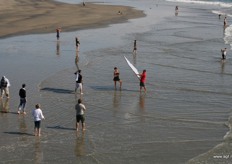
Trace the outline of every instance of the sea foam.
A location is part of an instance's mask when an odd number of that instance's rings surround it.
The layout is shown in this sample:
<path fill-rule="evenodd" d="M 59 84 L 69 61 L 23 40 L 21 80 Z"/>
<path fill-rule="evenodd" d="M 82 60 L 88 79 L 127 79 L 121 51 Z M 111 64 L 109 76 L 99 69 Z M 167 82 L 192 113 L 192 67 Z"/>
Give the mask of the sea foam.
<path fill-rule="evenodd" d="M 210 5 L 214 5 L 222 7 L 232 7 L 232 3 L 217 2 L 202 1 L 192 0 L 167 0 L 165 1 L 174 2 L 179 2 L 186 3 L 201 4 Z"/>

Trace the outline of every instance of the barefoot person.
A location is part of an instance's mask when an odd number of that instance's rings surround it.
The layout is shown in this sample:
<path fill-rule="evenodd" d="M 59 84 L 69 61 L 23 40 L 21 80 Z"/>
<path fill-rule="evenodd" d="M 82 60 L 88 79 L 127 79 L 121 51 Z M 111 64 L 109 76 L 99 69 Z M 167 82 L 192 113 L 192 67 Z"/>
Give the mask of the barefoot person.
<path fill-rule="evenodd" d="M 80 94 L 83 94 L 82 83 L 82 79 L 81 70 L 79 70 L 73 74 L 77 75 L 76 76 L 76 81 L 75 94 L 77 90 L 79 87 L 80 89 Z"/>
<path fill-rule="evenodd" d="M 3 76 L 0 82 L 1 94 L 1 98 L 5 97 L 4 96 L 4 93 L 6 97 L 9 98 L 9 91 L 10 83 L 8 79 L 4 76 Z"/>
<path fill-rule="evenodd" d="M 41 136 L 41 130 L 40 126 L 41 122 L 42 119 L 46 119 L 45 118 L 43 114 L 41 108 L 40 110 L 40 106 L 41 105 L 37 104 L 36 103 L 35 108 L 32 113 L 32 115 L 34 119 L 34 135 L 37 136 Z"/>
<path fill-rule="evenodd" d="M 20 103 L 18 107 L 18 113 L 19 115 L 22 111 L 24 115 L 25 114 L 26 114 L 25 110 L 26 102 L 27 101 L 26 98 L 26 88 L 25 90 L 26 85 L 24 84 L 22 84 L 22 88 L 19 90 L 20 102 Z"/>
<path fill-rule="evenodd" d="M 140 92 L 142 91 L 142 87 L 146 93 L 146 88 L 145 84 L 146 80 L 146 69 L 145 71 L 144 69 L 142 74 L 139 74 L 140 78 Z"/>
<path fill-rule="evenodd" d="M 113 73 L 114 78 L 113 78 L 115 90 L 116 88 L 116 83 L 119 82 L 120 84 L 120 90 L 122 86 L 122 81 L 120 80 L 119 75 L 120 74 L 118 68 L 116 67 L 114 67 L 114 75 Z"/>
<path fill-rule="evenodd" d="M 223 48 L 225 49 L 221 49 L 222 56 L 222 60 L 225 60 L 226 58 L 227 52 L 227 48 Z"/>
<path fill-rule="evenodd" d="M 82 130 L 85 130 L 85 118 L 84 113 L 85 115 L 86 108 L 84 104 L 82 104 L 82 100 L 80 99 L 78 99 L 78 102 L 75 107 L 76 113 L 76 128 L 77 132 L 79 128 L 79 123 L 81 120 L 82 126 Z"/>

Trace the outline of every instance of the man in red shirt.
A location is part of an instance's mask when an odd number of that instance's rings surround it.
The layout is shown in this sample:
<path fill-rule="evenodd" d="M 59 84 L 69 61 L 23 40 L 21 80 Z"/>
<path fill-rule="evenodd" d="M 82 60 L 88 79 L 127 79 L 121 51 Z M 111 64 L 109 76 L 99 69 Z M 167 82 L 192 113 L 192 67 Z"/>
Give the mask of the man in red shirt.
<path fill-rule="evenodd" d="M 145 92 L 146 92 L 145 81 L 146 83 L 146 70 L 143 70 L 143 73 L 138 75 L 140 75 L 140 93 L 142 89 L 143 87 Z"/>

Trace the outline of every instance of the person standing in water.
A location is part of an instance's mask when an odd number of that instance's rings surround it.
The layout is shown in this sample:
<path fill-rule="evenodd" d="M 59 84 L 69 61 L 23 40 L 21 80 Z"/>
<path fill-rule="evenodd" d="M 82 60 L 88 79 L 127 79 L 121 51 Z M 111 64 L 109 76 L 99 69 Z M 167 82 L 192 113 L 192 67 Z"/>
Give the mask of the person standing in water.
<path fill-rule="evenodd" d="M 227 21 L 227 17 L 225 15 L 224 22 L 224 28 L 227 27 L 228 22 Z"/>
<path fill-rule="evenodd" d="M 59 26 L 56 30 L 56 35 L 58 41 L 60 37 L 61 28 Z"/>
<path fill-rule="evenodd" d="M 83 94 L 82 83 L 82 79 L 81 70 L 79 70 L 73 74 L 77 75 L 76 76 L 76 81 L 75 94 L 77 90 L 79 87 L 80 89 L 80 94 Z"/>
<path fill-rule="evenodd" d="M 18 107 L 18 114 L 20 114 L 22 110 L 23 114 L 26 114 L 25 109 L 27 99 L 26 98 L 26 88 L 25 90 L 26 85 L 24 84 L 22 84 L 22 88 L 19 90 L 20 102 L 20 103 Z"/>
<path fill-rule="evenodd" d="M 134 42 L 133 53 L 136 54 L 137 52 L 137 41 L 135 39 Z"/>
<path fill-rule="evenodd" d="M 116 83 L 119 82 L 120 84 L 120 91 L 122 86 L 122 81 L 120 80 L 119 75 L 120 74 L 118 68 L 116 67 L 114 67 L 114 75 L 113 73 L 114 78 L 113 78 L 115 90 L 116 90 Z"/>
<path fill-rule="evenodd" d="M 79 39 L 78 38 L 78 37 L 75 38 L 76 42 L 76 51 L 79 51 L 80 43 Z"/>
<path fill-rule="evenodd" d="M 4 94 L 5 94 L 6 97 L 9 98 L 9 91 L 10 83 L 8 79 L 4 76 L 3 76 L 0 82 L 1 96 L 0 98 L 3 98 Z"/>
<path fill-rule="evenodd" d="M 84 132 L 85 128 L 85 117 L 84 113 L 85 115 L 86 108 L 84 104 L 82 104 L 82 100 L 80 99 L 78 99 L 78 102 L 75 107 L 76 113 L 76 128 L 77 132 L 79 128 L 79 122 L 81 121 L 82 125 L 82 129 Z"/>
<path fill-rule="evenodd" d="M 146 80 L 146 69 L 145 71 L 144 69 L 142 74 L 138 74 L 140 77 L 140 94 L 142 90 L 142 87 L 146 93 L 146 88 L 145 84 Z"/>
<path fill-rule="evenodd" d="M 227 48 L 223 48 L 225 49 L 221 49 L 222 56 L 222 60 L 225 60 L 226 58 L 227 52 Z"/>
<path fill-rule="evenodd" d="M 32 115 L 34 119 L 34 135 L 37 136 L 41 136 L 41 130 L 40 126 L 41 122 L 42 119 L 46 119 L 45 118 L 43 114 L 41 108 L 40 110 L 40 106 L 41 105 L 37 104 L 36 103 L 35 108 L 32 113 Z"/>

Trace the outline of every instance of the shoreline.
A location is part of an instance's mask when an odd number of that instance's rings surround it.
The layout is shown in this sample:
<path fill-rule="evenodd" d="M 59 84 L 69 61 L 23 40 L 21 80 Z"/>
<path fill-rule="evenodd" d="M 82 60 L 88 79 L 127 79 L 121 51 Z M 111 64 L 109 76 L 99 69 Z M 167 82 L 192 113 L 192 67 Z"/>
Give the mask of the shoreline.
<path fill-rule="evenodd" d="M 86 3 L 86 7 L 81 4 L 67 4 L 51 0 L 43 1 L 39 1 L 35 2 L 31 0 L 10 0 L 6 3 L 0 2 L 1 7 L 0 16 L 1 20 L 0 31 L 0 38 L 5 38 L 15 36 L 31 34 L 36 34 L 53 33 L 57 27 L 61 27 L 63 32 L 68 32 L 77 30 L 97 28 L 106 26 L 112 24 L 122 23 L 127 21 L 130 19 L 144 17 L 145 15 L 143 11 L 132 8 L 134 7 L 125 6 L 103 5 L 91 3 Z M 118 14 L 119 10 L 122 14 Z"/>

